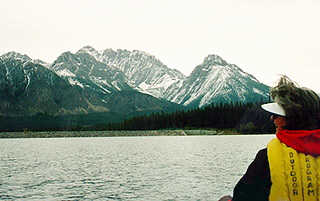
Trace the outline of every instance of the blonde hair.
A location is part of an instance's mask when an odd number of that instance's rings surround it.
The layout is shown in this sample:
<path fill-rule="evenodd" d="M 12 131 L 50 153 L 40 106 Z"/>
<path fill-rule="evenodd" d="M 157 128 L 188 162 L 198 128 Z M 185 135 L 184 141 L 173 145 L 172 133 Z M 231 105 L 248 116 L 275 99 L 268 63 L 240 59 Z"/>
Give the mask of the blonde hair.
<path fill-rule="evenodd" d="M 319 129 L 320 125 L 320 97 L 313 91 L 307 88 L 301 87 L 296 83 L 291 80 L 286 76 L 282 76 L 279 80 L 276 86 L 271 89 L 270 94 L 272 100 L 280 105 L 284 110 L 286 115 L 285 119 L 287 124 L 286 129 L 291 130 L 310 130 Z"/>

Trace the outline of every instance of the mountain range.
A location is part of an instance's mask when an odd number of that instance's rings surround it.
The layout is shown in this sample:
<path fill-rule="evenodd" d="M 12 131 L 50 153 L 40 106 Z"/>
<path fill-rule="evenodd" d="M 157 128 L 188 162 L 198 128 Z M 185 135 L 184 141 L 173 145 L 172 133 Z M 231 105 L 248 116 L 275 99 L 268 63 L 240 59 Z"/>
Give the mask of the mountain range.
<path fill-rule="evenodd" d="M 41 114 L 57 116 L 102 113 L 117 113 L 121 116 L 162 111 L 166 112 L 181 109 L 203 107 L 212 103 L 229 102 L 257 102 L 261 100 L 268 100 L 269 87 L 261 83 L 252 75 L 243 71 L 234 64 L 230 64 L 217 55 L 208 55 L 200 65 L 196 66 L 189 76 L 182 74 L 179 70 L 169 68 L 154 56 L 142 51 L 135 50 L 131 51 L 119 49 L 115 51 L 111 49 L 97 50 L 90 46 L 86 46 L 74 53 L 68 52 L 62 53 L 52 64 L 39 60 L 35 60 L 26 55 L 14 52 L 8 52 L 0 57 L 0 115 L 13 117 L 18 116 L 30 116 Z"/>

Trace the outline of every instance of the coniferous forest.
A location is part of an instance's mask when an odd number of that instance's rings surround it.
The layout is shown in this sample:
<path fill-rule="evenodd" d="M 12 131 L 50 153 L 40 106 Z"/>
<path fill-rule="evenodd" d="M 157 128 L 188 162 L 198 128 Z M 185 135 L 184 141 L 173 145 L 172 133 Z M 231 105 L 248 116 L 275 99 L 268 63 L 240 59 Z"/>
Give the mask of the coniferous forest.
<path fill-rule="evenodd" d="M 269 114 L 260 109 L 261 102 L 257 104 L 249 103 L 227 103 L 213 104 L 213 103 L 203 108 L 198 108 L 185 111 L 177 111 L 170 113 L 153 113 L 149 115 L 136 116 L 129 119 L 126 119 L 122 122 L 116 124 L 102 125 L 100 129 L 115 130 L 147 130 L 170 129 L 233 129 L 238 132 L 245 133 L 267 133 L 273 131 L 272 123 L 269 120 Z"/>

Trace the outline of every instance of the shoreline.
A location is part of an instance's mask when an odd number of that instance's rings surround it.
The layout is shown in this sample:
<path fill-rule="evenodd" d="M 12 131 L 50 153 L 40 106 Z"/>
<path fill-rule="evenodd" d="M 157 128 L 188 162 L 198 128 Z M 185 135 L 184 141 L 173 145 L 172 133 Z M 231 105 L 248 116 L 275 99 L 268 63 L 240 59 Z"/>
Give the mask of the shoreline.
<path fill-rule="evenodd" d="M 150 130 L 146 131 L 54 131 L 24 132 L 1 132 L 0 135 L 0 139 L 7 138 L 62 138 L 67 137 L 65 138 L 76 137 L 110 137 L 143 136 L 186 136 L 187 134 L 182 130 Z"/>
<path fill-rule="evenodd" d="M 182 136 L 205 135 L 227 135 L 227 133 L 223 131 L 217 132 L 219 131 L 205 130 L 140 130 L 132 131 L 129 130 L 125 131 L 40 131 L 34 132 L 30 131 L 22 132 L 0 132 L 0 139 L 11 138 L 62 138 L 67 137 L 65 138 L 76 137 L 119 137 L 142 136 Z"/>
<path fill-rule="evenodd" d="M 197 136 L 206 135 L 210 136 L 215 135 L 219 136 L 224 135 L 255 135 L 274 134 L 272 133 L 251 133 L 253 134 L 238 133 L 228 129 L 226 130 L 206 130 L 202 129 L 194 130 L 186 130 L 180 129 L 182 130 L 130 130 L 108 131 L 35 131 L 13 132 L 0 132 L 0 139 L 17 138 L 62 138 L 85 137 L 120 137 L 157 136 Z"/>

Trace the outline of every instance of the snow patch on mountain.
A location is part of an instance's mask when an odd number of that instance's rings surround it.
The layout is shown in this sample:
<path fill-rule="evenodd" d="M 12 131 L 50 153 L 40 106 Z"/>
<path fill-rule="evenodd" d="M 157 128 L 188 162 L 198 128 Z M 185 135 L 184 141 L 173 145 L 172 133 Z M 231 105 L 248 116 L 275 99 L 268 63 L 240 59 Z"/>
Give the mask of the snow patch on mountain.
<path fill-rule="evenodd" d="M 62 77 L 76 77 L 76 75 L 69 70 L 67 69 L 62 69 L 57 71 L 56 70 L 56 74 L 57 74 Z"/>
<path fill-rule="evenodd" d="M 71 85 L 76 85 L 81 87 L 82 88 L 86 87 L 85 86 L 77 80 L 76 80 L 71 77 L 70 78 L 69 76 L 68 81 Z"/>

